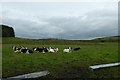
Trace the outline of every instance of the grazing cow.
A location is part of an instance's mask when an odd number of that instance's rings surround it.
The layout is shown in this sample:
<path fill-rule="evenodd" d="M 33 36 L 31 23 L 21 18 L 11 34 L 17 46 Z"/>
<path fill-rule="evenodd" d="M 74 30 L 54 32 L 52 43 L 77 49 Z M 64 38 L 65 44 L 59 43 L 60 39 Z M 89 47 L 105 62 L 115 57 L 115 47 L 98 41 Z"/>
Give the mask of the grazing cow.
<path fill-rule="evenodd" d="M 71 47 L 67 47 L 69 48 L 63 50 L 63 52 L 67 53 L 71 52 L 72 48 Z"/>
<path fill-rule="evenodd" d="M 76 48 L 72 49 L 75 51 L 80 50 L 80 47 Z"/>

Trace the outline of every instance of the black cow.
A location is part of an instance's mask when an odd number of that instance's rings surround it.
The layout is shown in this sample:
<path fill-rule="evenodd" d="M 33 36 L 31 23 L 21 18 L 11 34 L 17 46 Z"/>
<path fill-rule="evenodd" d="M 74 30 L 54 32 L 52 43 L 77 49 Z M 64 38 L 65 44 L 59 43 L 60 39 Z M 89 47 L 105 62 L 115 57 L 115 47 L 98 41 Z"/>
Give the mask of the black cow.
<path fill-rule="evenodd" d="M 79 46 L 78 48 L 75 48 L 72 50 L 76 51 L 81 49 Z"/>

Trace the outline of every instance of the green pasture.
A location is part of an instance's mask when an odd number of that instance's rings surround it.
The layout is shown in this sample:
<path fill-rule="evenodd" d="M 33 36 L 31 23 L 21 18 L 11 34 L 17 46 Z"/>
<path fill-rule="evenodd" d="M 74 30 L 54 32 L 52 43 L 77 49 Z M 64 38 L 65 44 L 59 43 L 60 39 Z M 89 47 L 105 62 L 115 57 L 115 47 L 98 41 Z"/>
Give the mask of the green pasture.
<path fill-rule="evenodd" d="M 42 40 L 44 41 L 39 40 L 35 40 L 19 39 L 14 39 L 8 38 L 4 39 L 3 38 L 2 53 L 2 74 L 3 78 L 14 76 L 21 74 L 23 74 L 33 72 L 45 71 L 47 70 L 51 73 L 47 76 L 41 78 L 45 78 L 87 78 L 120 78 L 119 76 L 120 72 L 118 70 L 120 67 L 112 67 L 95 70 L 91 70 L 90 71 L 89 66 L 94 65 L 107 63 L 111 63 L 118 62 L 118 43 L 116 42 L 103 42 L 79 41 L 75 41 L 57 40 L 46 40 L 48 41 Z M 56 53 L 43 53 L 35 52 L 32 54 L 26 55 L 28 54 L 15 53 L 13 52 L 12 47 L 13 45 L 18 46 L 18 47 L 22 45 L 27 47 L 31 49 L 34 47 L 44 47 L 42 46 L 50 47 L 50 46 L 59 48 L 59 51 Z M 78 51 L 73 51 L 70 53 L 63 53 L 63 49 L 70 46 L 71 48 L 80 47 L 82 48 Z"/>

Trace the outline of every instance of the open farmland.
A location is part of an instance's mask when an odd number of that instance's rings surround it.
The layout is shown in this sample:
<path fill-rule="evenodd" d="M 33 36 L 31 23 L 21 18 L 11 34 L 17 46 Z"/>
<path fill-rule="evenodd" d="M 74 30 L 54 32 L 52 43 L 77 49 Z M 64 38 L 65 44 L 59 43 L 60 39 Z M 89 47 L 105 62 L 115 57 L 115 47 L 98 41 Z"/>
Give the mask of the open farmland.
<path fill-rule="evenodd" d="M 118 70 L 120 67 L 112 67 L 95 70 L 94 71 L 89 69 L 89 66 L 94 65 L 107 63 L 111 63 L 118 62 L 118 43 L 116 42 L 107 42 L 91 41 L 87 41 L 61 40 L 57 40 L 53 39 L 49 40 L 32 40 L 28 39 L 10 38 L 3 38 L 2 53 L 2 74 L 3 78 L 14 76 L 21 74 L 23 74 L 33 72 L 37 72 L 47 70 L 51 73 L 50 74 L 42 78 L 46 79 L 53 78 L 95 78 L 119 78 L 119 76 L 120 72 Z M 27 47 L 31 49 L 34 47 L 44 47 L 42 46 L 49 47 L 58 47 L 59 49 L 60 50 L 56 53 L 43 53 L 35 52 L 32 54 L 27 55 L 27 54 L 14 53 L 12 49 L 12 47 L 13 45 L 18 46 L 18 47 L 22 45 Z M 63 49 L 70 46 L 71 48 L 80 47 L 82 48 L 78 51 L 73 51 L 70 53 L 63 53 Z"/>

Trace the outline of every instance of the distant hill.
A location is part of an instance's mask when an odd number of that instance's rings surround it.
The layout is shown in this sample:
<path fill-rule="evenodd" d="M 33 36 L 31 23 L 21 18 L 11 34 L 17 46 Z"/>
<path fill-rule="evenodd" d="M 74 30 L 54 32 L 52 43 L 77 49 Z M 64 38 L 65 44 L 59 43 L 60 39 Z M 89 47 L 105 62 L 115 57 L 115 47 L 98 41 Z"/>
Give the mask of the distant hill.
<path fill-rule="evenodd" d="M 0 35 L 0 37 L 15 37 L 15 33 L 13 28 L 6 25 L 0 25 L 0 31 L 2 31 L 2 35 Z"/>
<path fill-rule="evenodd" d="M 108 42 L 108 41 L 111 42 L 115 42 L 120 40 L 120 36 L 111 36 L 109 37 L 105 37 L 101 38 L 93 39 L 95 41 Z"/>
<path fill-rule="evenodd" d="M 60 39 L 55 38 L 41 39 L 24 39 L 26 40 L 30 40 L 30 43 L 32 41 L 48 41 L 48 42 L 50 45 L 49 41 L 52 42 L 60 43 L 61 42 L 62 44 L 62 41 L 65 41 L 70 44 L 71 42 L 72 41 L 74 44 L 74 41 L 79 42 L 77 43 L 82 42 L 118 42 L 120 40 L 120 36 L 109 36 L 111 37 L 106 37 L 98 38 L 91 40 L 70 40 Z M 0 35 L 0 38 L 2 36 L 3 37 L 15 37 L 15 33 L 13 28 L 6 25 L 0 25 L 0 33 L 2 30 L 2 35 Z M 18 38 L 14 39 L 17 40 L 21 42 L 21 40 L 25 40 L 21 38 L 16 39 Z M 9 39 L 11 38 L 7 38 Z M 41 43 L 43 42 L 39 42 Z M 4 38 L 4 40 L 5 40 L 5 39 Z M 7 40 L 7 39 L 6 38 L 6 40 Z M 9 43 L 9 40 L 8 41 Z"/>

